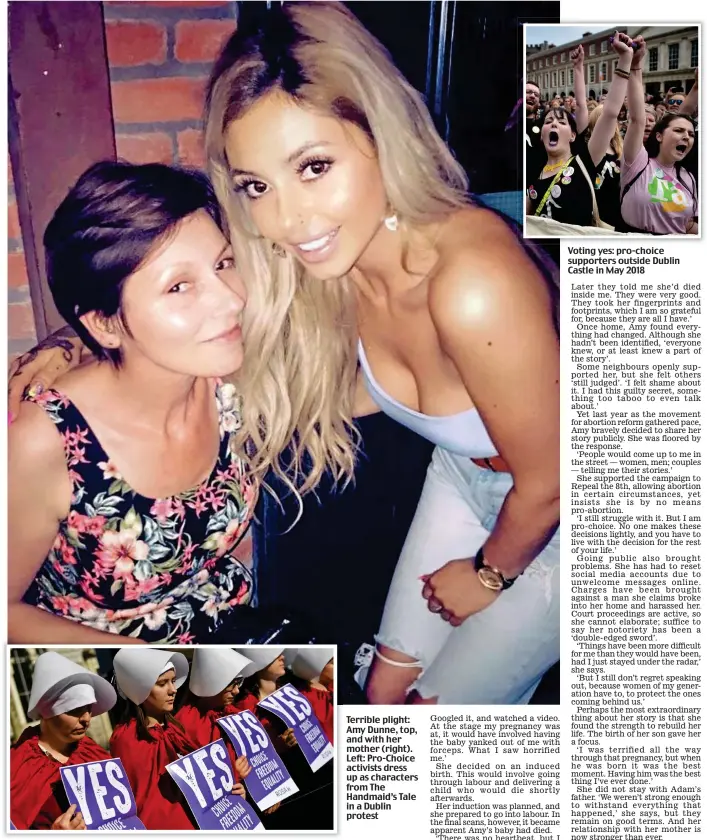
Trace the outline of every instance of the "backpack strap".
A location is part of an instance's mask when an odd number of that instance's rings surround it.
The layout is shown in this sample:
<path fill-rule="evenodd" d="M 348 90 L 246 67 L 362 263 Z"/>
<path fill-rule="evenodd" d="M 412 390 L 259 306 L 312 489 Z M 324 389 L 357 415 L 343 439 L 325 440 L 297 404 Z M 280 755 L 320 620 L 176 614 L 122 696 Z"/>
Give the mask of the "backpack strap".
<path fill-rule="evenodd" d="M 650 158 L 647 164 L 639 171 L 623 189 L 621 193 L 620 200 L 620 206 L 622 203 L 624 198 L 628 191 L 633 185 L 640 177 L 648 166 L 650 162 Z"/>

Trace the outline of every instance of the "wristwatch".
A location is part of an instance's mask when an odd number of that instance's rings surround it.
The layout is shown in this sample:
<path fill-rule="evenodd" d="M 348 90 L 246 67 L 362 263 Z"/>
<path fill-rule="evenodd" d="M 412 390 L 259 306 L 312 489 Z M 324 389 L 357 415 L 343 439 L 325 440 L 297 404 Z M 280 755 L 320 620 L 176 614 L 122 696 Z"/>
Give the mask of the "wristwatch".
<path fill-rule="evenodd" d="M 483 552 L 483 547 L 481 547 L 476 554 L 474 561 L 474 566 L 482 585 L 491 590 L 499 592 L 510 588 L 517 578 L 507 578 L 497 569 L 486 564 Z"/>

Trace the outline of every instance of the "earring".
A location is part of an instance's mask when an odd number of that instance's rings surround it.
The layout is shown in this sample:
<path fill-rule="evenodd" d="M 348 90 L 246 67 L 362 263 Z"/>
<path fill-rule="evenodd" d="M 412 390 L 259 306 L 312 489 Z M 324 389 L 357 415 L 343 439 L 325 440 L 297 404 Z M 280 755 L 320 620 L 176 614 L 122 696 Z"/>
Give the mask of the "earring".
<path fill-rule="evenodd" d="M 389 231 L 393 232 L 397 231 L 399 224 L 397 214 L 393 213 L 393 214 L 384 218 L 384 223 L 386 227 Z"/>
<path fill-rule="evenodd" d="M 286 258 L 286 252 L 284 248 L 276 243 L 272 243 L 272 250 L 273 254 L 279 258 Z"/>

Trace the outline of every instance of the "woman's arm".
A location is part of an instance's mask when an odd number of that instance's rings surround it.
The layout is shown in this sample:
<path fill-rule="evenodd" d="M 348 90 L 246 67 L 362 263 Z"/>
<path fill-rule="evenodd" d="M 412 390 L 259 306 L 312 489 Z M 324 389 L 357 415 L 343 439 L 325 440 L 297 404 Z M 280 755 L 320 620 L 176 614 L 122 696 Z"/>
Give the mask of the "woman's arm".
<path fill-rule="evenodd" d="M 467 252 L 460 255 L 434 279 L 428 300 L 441 345 L 455 365 L 498 450 L 510 468 L 515 483 L 501 509 L 497 522 L 484 547 L 486 562 L 510 577 L 518 576 L 530 564 L 552 536 L 559 522 L 560 504 L 559 419 L 559 341 L 553 324 L 552 305 L 545 282 L 505 225 L 497 220 L 480 217 Z M 448 564 L 433 574 L 427 583 L 436 598 L 460 621 L 489 604 L 498 595 L 483 588 L 468 557 Z"/>
<path fill-rule="evenodd" d="M 678 110 L 679 114 L 690 116 L 696 112 L 699 102 L 698 84 L 699 72 L 698 68 L 695 68 L 695 82 Z"/>
<path fill-rule="evenodd" d="M 53 545 L 58 532 L 58 523 L 68 512 L 71 500 L 72 488 L 65 461 L 62 440 L 54 425 L 41 408 L 29 403 L 23 403 L 18 418 L 10 427 L 8 435 L 8 508 L 9 536 L 8 587 L 8 641 L 22 644 L 90 644 L 115 642 L 118 637 L 122 643 L 134 643 L 138 641 L 95 630 L 22 602 L 23 597 Z"/>
<path fill-rule="evenodd" d="M 576 105 L 575 121 L 578 133 L 582 133 L 588 127 L 589 116 L 586 99 L 586 88 L 584 74 L 584 52 L 583 47 L 581 44 L 570 53 L 574 74 L 574 86 Z"/>
<path fill-rule="evenodd" d="M 37 393 L 50 387 L 62 374 L 88 360 L 94 358 L 90 352 L 69 326 L 59 329 L 12 363 L 9 370 L 9 411 L 14 417 L 18 413 L 23 395 L 28 388 L 38 389 Z"/>
<path fill-rule="evenodd" d="M 642 72 L 646 48 L 644 38 L 637 38 L 638 46 L 634 52 L 630 72 L 630 78 L 628 84 L 628 103 L 629 121 L 624 140 L 622 159 L 627 166 L 631 165 L 643 148 L 643 138 L 646 120 Z"/>
<path fill-rule="evenodd" d="M 601 161 L 614 134 L 620 110 L 625 98 L 628 85 L 628 80 L 615 71 L 603 109 L 590 138 L 588 143 L 589 155 L 596 166 Z M 616 32 L 612 42 L 612 47 L 618 56 L 617 70 L 626 73 L 629 77 L 633 53 L 631 40 L 626 34 Z"/>

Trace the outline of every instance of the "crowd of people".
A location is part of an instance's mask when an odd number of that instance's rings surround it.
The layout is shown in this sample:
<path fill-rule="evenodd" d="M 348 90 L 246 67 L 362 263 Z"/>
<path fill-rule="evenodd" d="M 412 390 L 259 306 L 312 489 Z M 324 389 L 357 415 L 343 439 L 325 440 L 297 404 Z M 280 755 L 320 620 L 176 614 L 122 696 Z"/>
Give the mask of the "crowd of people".
<path fill-rule="evenodd" d="M 342 3 L 278 3 L 232 36 L 215 65 L 207 91 L 206 147 L 210 179 L 157 164 L 98 163 L 80 178 L 54 216 L 45 236 L 48 281 L 58 309 L 75 335 L 58 341 L 59 351 L 32 352 L 16 364 L 12 394 L 25 396 L 10 427 L 9 639 L 22 643 L 109 644 L 119 633 L 126 643 L 237 643 L 261 613 L 256 597 L 259 574 L 244 540 L 258 495 L 273 475 L 291 499 L 318 489 L 325 475 L 350 486 L 362 452 L 355 419 L 378 411 L 435 446 L 422 494 L 383 607 L 356 676 L 371 703 L 526 703 L 559 655 L 559 350 L 556 270 L 503 219 L 472 201 L 466 173 L 439 135 L 422 97 L 401 74 L 386 51 Z M 329 557 L 330 600 L 354 612 L 367 597 L 378 563 L 337 577 L 337 554 Z M 365 514 L 346 523 L 343 535 L 365 528 Z"/>
<path fill-rule="evenodd" d="M 586 95 L 583 46 L 578 46 L 569 54 L 574 68 L 574 90 L 568 95 L 542 100 L 539 87 L 528 80 L 525 92 L 526 128 L 526 216 L 544 217 L 574 226 L 611 228 L 623 233 L 673 234 L 698 234 L 698 153 L 697 138 L 698 72 L 689 93 L 671 86 L 662 98 L 646 93 L 642 77 L 646 51 L 644 37 L 633 39 L 617 31 L 610 44 L 618 59 L 610 86 L 596 98 Z"/>
<path fill-rule="evenodd" d="M 166 768 L 169 763 L 221 738 L 226 742 L 234 782 L 230 793 L 250 802 L 266 830 L 333 829 L 333 778 L 332 761 L 313 772 L 302 757 L 294 730 L 258 703 L 288 683 L 305 696 L 330 744 L 334 741 L 334 666 L 332 648 L 309 647 L 294 649 L 267 647 L 235 649 L 225 648 L 196 648 L 190 663 L 182 653 L 154 648 L 123 648 L 116 652 L 110 682 L 54 651 L 44 652 L 35 663 L 27 716 L 40 724 L 28 726 L 10 750 L 10 818 L 15 829 L 85 830 L 85 819 L 74 803 L 70 805 L 60 778 L 60 767 L 120 758 L 137 807 L 136 816 L 148 830 L 194 829 L 199 827 L 185 799 Z M 244 783 L 253 769 L 247 757 L 237 753 L 217 723 L 219 719 L 248 710 L 257 717 L 300 792 L 259 812 Z M 117 703 L 123 707 L 107 751 L 86 734 L 92 718 L 114 709 Z"/>

